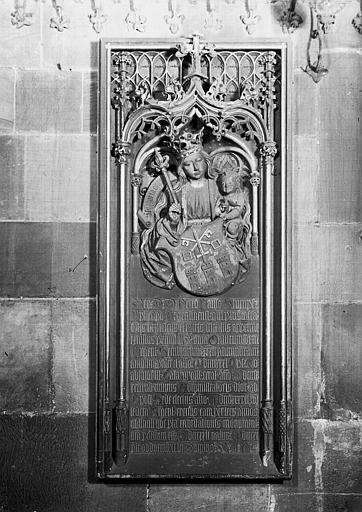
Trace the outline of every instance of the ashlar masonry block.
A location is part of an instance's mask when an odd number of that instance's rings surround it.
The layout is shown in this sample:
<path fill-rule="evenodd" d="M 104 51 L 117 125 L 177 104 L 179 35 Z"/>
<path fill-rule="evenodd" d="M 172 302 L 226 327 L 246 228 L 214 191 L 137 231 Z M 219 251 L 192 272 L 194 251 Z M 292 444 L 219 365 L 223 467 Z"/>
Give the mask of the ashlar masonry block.
<path fill-rule="evenodd" d="M 51 339 L 50 312 L 49 303 L 45 301 L 23 301 L 1 300 L 0 305 L 0 344 L 2 348 L 0 358 L 0 409 L 5 412 L 40 412 L 49 411 L 51 406 Z"/>
<path fill-rule="evenodd" d="M 81 73 L 66 71 L 59 71 L 55 69 L 50 71 L 30 70 L 19 70 L 16 89 L 16 131 L 58 132 L 69 133 L 81 131 L 82 78 Z"/>
<path fill-rule="evenodd" d="M 24 216 L 24 136 L 5 135 L 0 135 L 0 220 L 23 220 Z"/>
<path fill-rule="evenodd" d="M 95 369 L 95 302 L 86 300 L 57 300 L 52 305 L 52 334 L 54 346 L 54 366 L 53 371 L 55 412 L 67 412 L 86 413 L 90 410 L 95 410 L 95 404 L 89 403 L 95 399 L 94 391 L 89 398 L 89 374 L 94 375 Z"/>
<path fill-rule="evenodd" d="M 97 141 L 95 136 L 74 134 L 65 136 L 45 135 L 35 135 L 27 137 L 25 171 L 25 205 L 26 219 L 33 221 L 75 222 L 73 221 L 84 222 L 96 219 L 96 191 Z"/>

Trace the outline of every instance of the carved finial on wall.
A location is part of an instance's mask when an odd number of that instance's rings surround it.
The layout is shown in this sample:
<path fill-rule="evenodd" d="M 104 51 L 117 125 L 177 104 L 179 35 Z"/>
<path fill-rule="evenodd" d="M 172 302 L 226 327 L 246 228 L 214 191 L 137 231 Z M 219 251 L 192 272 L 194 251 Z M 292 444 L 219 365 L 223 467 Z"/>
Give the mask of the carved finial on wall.
<path fill-rule="evenodd" d="M 361 11 L 353 18 L 352 23 L 352 24 L 357 31 L 361 34 L 362 34 L 362 11 Z"/>
<path fill-rule="evenodd" d="M 260 20 L 260 16 L 258 14 L 254 14 L 257 8 L 257 0 L 245 0 L 245 4 L 246 14 L 241 16 L 240 17 L 240 18 L 246 29 L 249 35 L 252 35 L 254 31 L 256 26 Z"/>
<path fill-rule="evenodd" d="M 164 18 L 166 22 L 169 26 L 169 29 L 172 34 L 176 34 L 180 29 L 186 17 L 178 11 L 179 4 L 178 0 L 168 0 L 169 13 Z"/>
<path fill-rule="evenodd" d="M 58 30 L 59 32 L 63 32 L 64 29 L 68 29 L 70 25 L 70 19 L 63 14 L 63 8 L 64 0 L 52 0 L 52 3 L 54 8 L 56 12 L 56 16 L 51 18 L 50 21 L 50 28 L 54 28 Z"/>
<path fill-rule="evenodd" d="M 311 6 L 310 11 L 311 21 L 310 32 L 307 50 L 307 65 L 303 70 L 312 78 L 315 83 L 318 83 L 328 72 L 328 70 L 322 62 L 322 52 L 323 48 L 322 31 L 315 11 Z M 313 59 L 312 54 L 312 48 L 315 41 L 317 45 L 317 51 L 315 60 Z"/>
<path fill-rule="evenodd" d="M 362 0 L 360 0 L 360 10 L 353 19 L 352 22 L 353 27 L 360 33 L 358 34 L 362 34 Z"/>
<path fill-rule="evenodd" d="M 346 1 L 330 0 L 310 0 L 310 5 L 315 11 L 320 28 L 324 34 L 327 34 L 335 23 L 336 15 L 343 9 L 347 2 Z"/>
<path fill-rule="evenodd" d="M 343 8 L 347 1 L 327 0 L 309 0 L 310 7 L 311 25 L 307 51 L 307 65 L 303 70 L 312 78 L 315 83 L 318 83 L 328 72 L 326 65 L 322 61 L 323 47 L 325 43 L 325 38 L 328 33 L 335 22 L 336 16 Z M 312 47 L 316 45 L 316 59 L 312 59 Z"/>
<path fill-rule="evenodd" d="M 24 26 L 30 26 L 33 22 L 33 13 L 27 12 L 26 7 L 26 0 L 15 0 L 14 10 L 11 14 L 11 24 L 17 28 L 20 28 Z"/>
<path fill-rule="evenodd" d="M 223 27 L 223 22 L 218 8 L 219 4 L 218 0 L 207 0 L 207 13 L 206 17 L 204 21 L 204 29 L 221 30 Z"/>
<path fill-rule="evenodd" d="M 282 26 L 283 31 L 286 32 L 292 33 L 303 23 L 303 19 L 301 15 L 296 11 L 297 0 L 272 0 L 271 4 L 272 3 L 275 13 L 277 19 Z"/>
<path fill-rule="evenodd" d="M 140 32 L 144 32 L 146 27 L 147 17 L 139 13 L 142 7 L 140 0 L 130 0 L 130 10 L 125 19 L 128 27 L 128 30 L 132 30 Z"/>
<path fill-rule="evenodd" d="M 107 16 L 103 11 L 102 7 L 101 0 L 91 0 L 91 5 L 92 11 L 89 15 L 89 19 L 92 25 L 92 26 L 96 33 L 100 33 L 103 29 L 104 24 L 107 20 Z"/>

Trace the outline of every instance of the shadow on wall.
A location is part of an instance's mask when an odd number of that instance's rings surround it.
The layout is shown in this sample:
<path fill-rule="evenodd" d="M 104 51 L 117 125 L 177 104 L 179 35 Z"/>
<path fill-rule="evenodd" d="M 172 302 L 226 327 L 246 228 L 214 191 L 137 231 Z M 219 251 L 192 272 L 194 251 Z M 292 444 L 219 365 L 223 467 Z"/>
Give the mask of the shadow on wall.
<path fill-rule="evenodd" d="M 89 206 L 90 218 L 92 218 L 92 212 L 95 212 L 95 217 L 96 229 L 92 230 L 92 235 L 89 240 L 89 253 L 95 252 L 95 257 L 91 259 L 94 265 L 89 265 L 89 277 L 90 283 L 95 276 L 96 285 L 95 302 L 89 309 L 89 347 L 88 354 L 89 360 L 88 413 L 88 482 L 94 484 L 99 482 L 97 479 L 96 427 L 97 423 L 97 380 L 98 376 L 97 359 L 97 308 L 98 286 L 98 253 L 97 240 L 98 218 L 98 184 L 99 178 L 98 151 L 98 123 L 99 117 L 98 94 L 98 89 L 99 77 L 98 72 L 92 72 L 90 81 L 88 82 L 89 106 L 88 116 L 91 134 L 93 134 L 91 143 L 90 176 L 90 202 Z M 95 42 L 91 43 L 91 51 L 90 68 L 99 68 L 99 44 Z"/>

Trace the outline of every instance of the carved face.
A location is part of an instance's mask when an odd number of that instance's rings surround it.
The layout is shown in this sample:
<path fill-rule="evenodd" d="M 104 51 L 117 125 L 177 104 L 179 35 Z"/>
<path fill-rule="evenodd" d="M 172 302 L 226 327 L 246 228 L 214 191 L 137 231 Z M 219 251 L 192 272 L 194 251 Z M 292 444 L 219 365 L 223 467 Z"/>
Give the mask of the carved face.
<path fill-rule="evenodd" d="M 188 178 L 192 180 L 197 180 L 202 178 L 205 176 L 207 168 L 207 163 L 205 159 L 201 153 L 195 152 L 185 157 L 182 163 L 182 168 Z"/>
<path fill-rule="evenodd" d="M 220 175 L 218 181 L 220 192 L 224 195 L 226 195 L 236 191 L 239 185 L 239 175 L 235 172 L 233 172 L 228 174 L 224 173 Z"/>

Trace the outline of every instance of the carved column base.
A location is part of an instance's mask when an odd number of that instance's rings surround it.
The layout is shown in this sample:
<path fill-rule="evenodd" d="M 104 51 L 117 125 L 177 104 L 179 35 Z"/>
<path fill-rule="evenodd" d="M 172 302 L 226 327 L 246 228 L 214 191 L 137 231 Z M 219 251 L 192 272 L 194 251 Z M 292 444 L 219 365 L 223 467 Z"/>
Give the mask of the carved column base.
<path fill-rule="evenodd" d="M 268 467 L 270 461 L 272 457 L 273 435 L 273 406 L 271 400 L 265 400 L 261 409 L 260 408 L 261 431 L 261 453 L 260 453 L 262 461 L 264 467 Z"/>
<path fill-rule="evenodd" d="M 103 459 L 101 462 L 102 466 L 100 469 L 101 473 L 105 472 L 106 473 L 110 470 L 113 464 L 112 452 L 111 427 L 111 411 L 109 407 L 109 402 L 105 402 L 103 414 Z"/>
<path fill-rule="evenodd" d="M 129 414 L 128 405 L 125 400 L 119 400 L 115 408 L 116 432 L 116 462 L 118 466 L 121 463 L 125 464 L 127 462 L 129 451 Z"/>
<path fill-rule="evenodd" d="M 283 400 L 280 404 L 278 412 L 278 435 L 276 460 L 275 461 L 279 471 L 282 473 L 286 473 L 286 467 L 287 447 L 286 443 L 287 425 L 287 414 L 286 405 Z"/>

